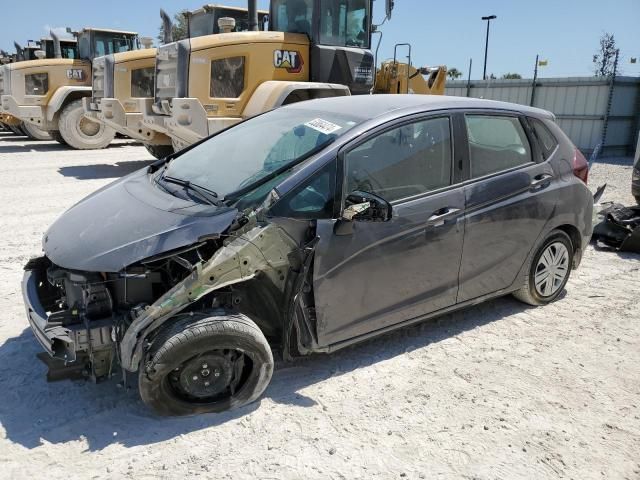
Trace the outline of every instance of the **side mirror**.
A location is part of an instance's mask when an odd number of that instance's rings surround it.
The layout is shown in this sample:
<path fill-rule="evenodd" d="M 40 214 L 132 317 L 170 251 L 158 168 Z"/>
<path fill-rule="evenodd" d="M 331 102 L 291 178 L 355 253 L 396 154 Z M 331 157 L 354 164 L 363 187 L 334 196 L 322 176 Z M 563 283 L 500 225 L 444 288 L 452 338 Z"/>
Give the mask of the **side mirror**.
<path fill-rule="evenodd" d="M 392 215 L 392 206 L 384 199 L 370 192 L 354 191 L 347 196 L 346 201 L 346 206 L 342 215 L 342 219 L 348 221 L 358 221 L 385 222 L 390 220 Z"/>
<path fill-rule="evenodd" d="M 386 18 L 390 20 L 394 6 L 394 0 L 386 0 L 385 3 L 385 10 Z"/>

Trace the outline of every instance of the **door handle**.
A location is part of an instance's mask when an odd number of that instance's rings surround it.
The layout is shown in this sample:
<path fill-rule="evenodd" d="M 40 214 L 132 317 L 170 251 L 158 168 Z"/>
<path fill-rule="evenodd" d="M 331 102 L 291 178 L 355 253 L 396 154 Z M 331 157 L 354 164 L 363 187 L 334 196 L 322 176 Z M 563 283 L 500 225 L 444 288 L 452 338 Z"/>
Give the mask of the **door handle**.
<path fill-rule="evenodd" d="M 530 184 L 530 189 L 534 190 L 541 189 L 545 188 L 549 186 L 554 175 L 548 174 L 540 174 L 533 178 Z"/>
<path fill-rule="evenodd" d="M 435 211 L 428 219 L 429 224 L 433 226 L 439 226 L 445 224 L 445 220 L 452 217 L 457 215 L 461 210 L 457 208 L 451 207 L 445 207 Z"/>

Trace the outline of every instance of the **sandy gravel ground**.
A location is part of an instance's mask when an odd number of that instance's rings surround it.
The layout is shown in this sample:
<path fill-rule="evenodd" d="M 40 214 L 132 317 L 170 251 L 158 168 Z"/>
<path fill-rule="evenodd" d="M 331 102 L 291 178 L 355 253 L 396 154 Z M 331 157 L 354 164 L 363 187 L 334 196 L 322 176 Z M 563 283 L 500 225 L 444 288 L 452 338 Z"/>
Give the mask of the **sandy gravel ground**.
<path fill-rule="evenodd" d="M 142 405 L 135 390 L 127 391 L 112 381 L 97 385 L 81 382 L 45 383 L 45 367 L 33 356 L 40 350 L 28 329 L 20 292 L 21 268 L 31 256 L 39 252 L 42 231 L 70 205 L 101 186 L 151 160 L 144 148 L 120 140 L 106 151 L 69 151 L 55 143 L 37 143 L 0 133 L 0 478 L 260 478 L 411 479 L 426 478 L 509 479 L 524 478 L 639 479 L 640 471 L 640 256 L 588 250 L 581 268 L 573 276 L 561 301 L 544 308 L 529 308 L 507 297 L 412 328 L 407 329 L 330 356 L 319 356 L 279 366 L 261 402 L 227 414 L 174 419 L 156 419 Z M 629 204 L 630 159 L 614 159 L 595 165 L 591 175 L 591 187 L 607 181 L 611 186 L 606 198 Z"/>

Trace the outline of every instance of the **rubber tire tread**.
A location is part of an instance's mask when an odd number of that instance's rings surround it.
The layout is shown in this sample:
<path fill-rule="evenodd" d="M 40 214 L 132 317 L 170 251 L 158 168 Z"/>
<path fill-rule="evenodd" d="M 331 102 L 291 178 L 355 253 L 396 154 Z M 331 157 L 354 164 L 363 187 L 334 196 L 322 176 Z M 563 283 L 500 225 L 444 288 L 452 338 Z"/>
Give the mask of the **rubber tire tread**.
<path fill-rule="evenodd" d="M 197 314 L 193 315 L 185 314 L 163 328 L 154 339 L 152 346 L 146 357 L 147 361 L 141 364 L 139 375 L 139 392 L 144 403 L 161 416 L 178 416 L 214 412 L 220 412 L 240 407 L 257 400 L 267 387 L 272 376 L 274 363 L 271 349 L 262 331 L 251 319 L 241 314 Z M 167 374 L 187 359 L 210 350 L 232 345 L 242 347 L 243 352 L 251 351 L 254 357 L 254 367 L 245 384 L 233 397 L 222 402 L 211 404 L 203 404 L 191 403 L 172 395 L 164 380 Z"/>
<path fill-rule="evenodd" d="M 103 124 L 101 126 L 102 131 L 89 142 L 78 134 L 76 118 L 74 118 L 78 111 L 84 112 L 81 98 L 70 102 L 63 108 L 58 121 L 58 128 L 67 145 L 75 149 L 79 150 L 102 149 L 107 147 L 115 137 L 115 130 Z"/>
<path fill-rule="evenodd" d="M 51 138 L 60 144 L 66 146 L 67 144 L 66 142 L 58 130 L 51 130 L 53 131 L 49 131 Z"/>

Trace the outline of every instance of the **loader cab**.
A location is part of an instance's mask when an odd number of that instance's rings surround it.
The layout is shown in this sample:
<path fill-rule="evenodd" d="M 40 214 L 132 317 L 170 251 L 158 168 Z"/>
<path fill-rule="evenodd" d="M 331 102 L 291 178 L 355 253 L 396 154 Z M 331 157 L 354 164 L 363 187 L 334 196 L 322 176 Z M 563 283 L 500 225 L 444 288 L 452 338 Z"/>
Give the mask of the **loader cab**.
<path fill-rule="evenodd" d="M 24 60 L 27 61 L 33 60 L 37 60 L 36 52 L 40 49 L 40 45 L 37 43 L 31 41 L 30 40 L 24 48 L 23 47 L 23 52 Z"/>
<path fill-rule="evenodd" d="M 310 51 L 311 61 L 310 80 L 316 82 L 338 83 L 348 86 L 353 94 L 369 93 L 373 83 L 373 55 L 371 51 L 372 18 L 372 0 L 271 0 L 269 30 L 293 33 L 305 33 L 311 41 Z"/>
<path fill-rule="evenodd" d="M 221 33 L 218 22 L 219 18 L 233 18 L 235 22 L 234 32 L 249 31 L 249 21 L 247 8 L 220 6 L 210 4 L 193 11 L 188 11 L 183 14 L 187 17 L 188 33 L 189 38 L 193 38 L 208 35 Z M 258 11 L 258 22 L 260 26 L 266 25 L 268 18 L 268 11 Z"/>
<path fill-rule="evenodd" d="M 73 59 L 78 58 L 77 45 L 77 41 L 74 39 L 60 39 L 60 49 L 62 58 Z M 46 58 L 55 58 L 54 40 L 49 38 L 43 38 L 40 42 L 40 47 L 46 54 Z"/>
<path fill-rule="evenodd" d="M 74 33 L 77 39 L 78 51 L 78 57 L 81 59 L 91 61 L 96 57 L 135 50 L 141 49 L 141 44 L 137 33 L 122 31 L 84 28 L 81 32 Z"/>

